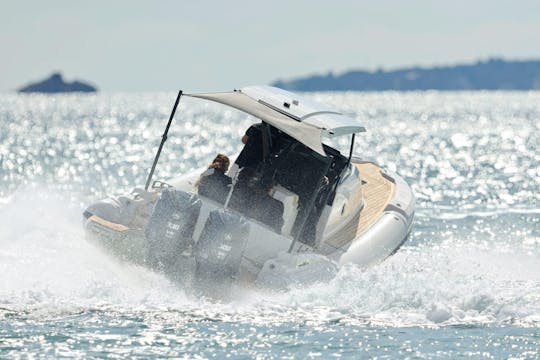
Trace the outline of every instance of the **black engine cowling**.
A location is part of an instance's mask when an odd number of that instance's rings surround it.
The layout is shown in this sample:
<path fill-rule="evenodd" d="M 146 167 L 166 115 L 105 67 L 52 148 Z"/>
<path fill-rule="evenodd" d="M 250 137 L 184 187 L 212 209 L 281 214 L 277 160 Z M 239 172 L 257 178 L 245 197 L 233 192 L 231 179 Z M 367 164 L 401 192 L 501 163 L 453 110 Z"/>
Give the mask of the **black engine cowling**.
<path fill-rule="evenodd" d="M 195 281 L 197 281 L 199 286 L 210 287 L 214 289 L 228 287 L 238 272 L 249 234 L 249 225 L 243 217 L 229 211 L 223 210 L 213 210 L 209 215 L 199 239 L 195 247 L 195 254 L 196 266 Z"/>
<path fill-rule="evenodd" d="M 201 200 L 195 195 L 178 190 L 169 188 L 163 190 L 160 198 L 156 203 L 145 230 L 145 234 L 147 241 L 147 252 L 146 261 L 148 265 L 156 270 L 165 271 L 172 269 L 179 256 L 193 244 L 192 236 L 201 208 Z"/>

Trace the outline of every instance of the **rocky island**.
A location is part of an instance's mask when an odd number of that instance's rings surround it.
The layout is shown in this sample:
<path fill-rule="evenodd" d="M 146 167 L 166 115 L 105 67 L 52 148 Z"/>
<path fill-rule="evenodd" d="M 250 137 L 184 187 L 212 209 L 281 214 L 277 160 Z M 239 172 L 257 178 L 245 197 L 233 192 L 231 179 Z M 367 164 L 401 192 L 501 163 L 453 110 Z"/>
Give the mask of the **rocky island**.
<path fill-rule="evenodd" d="M 53 73 L 50 77 L 42 81 L 34 83 L 29 84 L 17 90 L 22 93 L 55 93 L 78 92 L 96 92 L 97 88 L 81 81 L 65 82 L 60 73 Z"/>

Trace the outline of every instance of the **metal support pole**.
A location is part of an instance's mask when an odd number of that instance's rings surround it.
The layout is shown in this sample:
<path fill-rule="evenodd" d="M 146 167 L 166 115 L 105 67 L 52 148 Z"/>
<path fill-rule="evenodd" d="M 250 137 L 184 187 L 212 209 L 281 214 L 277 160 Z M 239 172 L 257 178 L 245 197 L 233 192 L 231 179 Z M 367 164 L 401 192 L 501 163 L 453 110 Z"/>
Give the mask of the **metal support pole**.
<path fill-rule="evenodd" d="M 351 144 L 350 148 L 350 152 L 348 160 L 348 164 L 350 164 L 352 158 L 354 146 L 355 138 L 355 133 L 353 133 L 352 136 Z"/>
<path fill-rule="evenodd" d="M 167 139 L 168 132 L 176 111 L 178 105 L 183 92 L 181 89 L 178 93 L 174 106 L 171 113 L 165 130 L 162 136 L 162 139 L 156 155 L 149 175 L 146 182 L 145 189 L 147 191 L 150 185 L 151 180 L 161 152 L 164 144 Z"/>

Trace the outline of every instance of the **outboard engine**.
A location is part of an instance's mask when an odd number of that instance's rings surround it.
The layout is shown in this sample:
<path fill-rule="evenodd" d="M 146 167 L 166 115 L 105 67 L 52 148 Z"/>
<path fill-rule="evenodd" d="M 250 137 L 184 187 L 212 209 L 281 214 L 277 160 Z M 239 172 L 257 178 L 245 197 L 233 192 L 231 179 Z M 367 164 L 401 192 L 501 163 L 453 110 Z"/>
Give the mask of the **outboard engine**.
<path fill-rule="evenodd" d="M 174 270 L 183 253 L 191 247 L 193 241 L 192 236 L 201 208 L 201 201 L 196 195 L 177 190 L 171 188 L 167 188 L 162 191 L 161 196 L 155 205 L 151 216 L 145 230 L 145 234 L 147 241 L 146 263 L 153 269 L 161 271 L 175 275 Z"/>
<path fill-rule="evenodd" d="M 213 210 L 209 215 L 195 248 L 195 258 L 196 262 L 195 279 L 195 286 L 204 293 L 211 296 L 223 296 L 227 291 L 238 272 L 249 234 L 249 225 L 245 219 L 239 215 L 225 210 Z"/>

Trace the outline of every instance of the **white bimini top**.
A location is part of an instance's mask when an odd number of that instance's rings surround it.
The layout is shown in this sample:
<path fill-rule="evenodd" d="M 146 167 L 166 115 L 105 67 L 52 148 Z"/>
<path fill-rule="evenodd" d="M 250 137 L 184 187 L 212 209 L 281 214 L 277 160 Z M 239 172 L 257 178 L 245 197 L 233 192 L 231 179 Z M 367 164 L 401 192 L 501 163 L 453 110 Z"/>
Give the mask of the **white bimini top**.
<path fill-rule="evenodd" d="M 275 87 L 265 86 L 250 86 L 230 92 L 186 94 L 187 96 L 210 100 L 230 106 L 254 116 L 275 127 L 322 155 L 326 155 L 322 146 L 322 136 L 332 137 L 366 131 L 364 127 L 358 120 L 347 116 L 336 110 L 312 100 Z"/>

